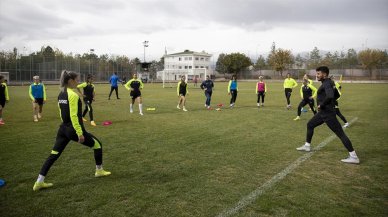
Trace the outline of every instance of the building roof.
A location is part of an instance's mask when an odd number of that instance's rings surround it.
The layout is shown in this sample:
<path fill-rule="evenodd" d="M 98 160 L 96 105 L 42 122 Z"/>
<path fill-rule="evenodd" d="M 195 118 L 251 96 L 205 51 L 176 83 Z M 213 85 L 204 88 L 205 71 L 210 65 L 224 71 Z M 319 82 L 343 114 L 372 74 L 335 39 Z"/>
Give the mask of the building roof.
<path fill-rule="evenodd" d="M 187 50 L 185 50 L 185 51 L 177 53 L 172 54 L 168 54 L 164 56 L 180 56 L 185 55 L 202 56 L 211 57 L 212 55 L 205 52 L 206 51 L 198 52 Z"/>

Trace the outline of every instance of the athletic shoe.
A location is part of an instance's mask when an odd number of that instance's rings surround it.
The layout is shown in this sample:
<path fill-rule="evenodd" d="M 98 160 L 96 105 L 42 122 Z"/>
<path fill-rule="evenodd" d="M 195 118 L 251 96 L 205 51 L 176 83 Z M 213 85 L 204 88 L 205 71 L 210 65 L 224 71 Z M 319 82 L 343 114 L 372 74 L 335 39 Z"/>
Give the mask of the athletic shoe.
<path fill-rule="evenodd" d="M 142 112 L 138 113 L 142 116 L 144 115 Z"/>
<path fill-rule="evenodd" d="M 93 126 L 97 126 L 95 122 L 93 121 L 92 121 L 89 123 Z"/>
<path fill-rule="evenodd" d="M 0 125 L 5 125 L 5 122 L 2 120 L 0 120 Z"/>
<path fill-rule="evenodd" d="M 102 177 L 111 175 L 111 172 L 103 170 L 104 169 L 96 169 L 95 176 L 96 177 Z"/>
<path fill-rule="evenodd" d="M 300 118 L 298 115 L 297 117 L 292 120 L 296 121 L 301 119 Z"/>
<path fill-rule="evenodd" d="M 51 183 L 39 182 L 35 182 L 34 186 L 33 187 L 33 191 L 37 191 L 43 189 L 52 187 L 54 185 Z"/>
<path fill-rule="evenodd" d="M 340 160 L 345 163 L 355 164 L 359 164 L 360 162 L 358 157 L 353 157 L 349 156 L 348 158 Z"/>
<path fill-rule="evenodd" d="M 184 107 L 183 106 L 183 111 L 187 112 L 188 110 Z"/>
<path fill-rule="evenodd" d="M 37 122 L 38 122 L 38 119 L 36 115 L 34 115 L 34 120 L 32 121 Z"/>
<path fill-rule="evenodd" d="M 85 122 L 88 120 L 83 117 L 82 120 Z"/>
<path fill-rule="evenodd" d="M 287 105 L 286 109 L 287 108 L 288 111 L 291 107 L 291 105 Z"/>
<path fill-rule="evenodd" d="M 134 110 L 130 109 L 130 113 L 133 113 L 133 111 Z"/>
<path fill-rule="evenodd" d="M 261 106 L 264 107 L 264 103 L 262 103 Z"/>
<path fill-rule="evenodd" d="M 206 103 L 204 106 L 207 107 Z"/>
<path fill-rule="evenodd" d="M 310 146 L 303 145 L 303 146 L 296 148 L 296 150 L 301 151 L 303 151 L 310 152 L 311 148 Z"/>
<path fill-rule="evenodd" d="M 344 124 L 343 127 L 344 128 L 345 128 L 349 127 L 349 123 L 348 122 Z"/>
<path fill-rule="evenodd" d="M 209 106 L 207 106 L 207 110 L 211 110 L 213 109 Z"/>
<path fill-rule="evenodd" d="M 180 109 L 180 107 L 181 106 L 177 105 L 177 109 Z"/>
<path fill-rule="evenodd" d="M 37 117 L 40 118 L 38 119 L 42 118 L 41 112 L 40 114 L 39 112 Z"/>
<path fill-rule="evenodd" d="M 257 106 L 260 107 L 260 103 L 257 103 Z"/>

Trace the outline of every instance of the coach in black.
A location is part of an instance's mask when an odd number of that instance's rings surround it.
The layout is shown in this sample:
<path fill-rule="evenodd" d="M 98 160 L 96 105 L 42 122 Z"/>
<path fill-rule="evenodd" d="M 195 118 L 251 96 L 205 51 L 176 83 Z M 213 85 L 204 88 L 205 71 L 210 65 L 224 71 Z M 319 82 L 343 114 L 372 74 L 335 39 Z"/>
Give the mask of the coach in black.
<path fill-rule="evenodd" d="M 359 164 L 359 158 L 358 158 L 350 140 L 344 132 L 339 122 L 336 118 L 335 105 L 335 96 L 337 96 L 334 82 L 328 77 L 329 73 L 329 68 L 325 66 L 321 66 L 316 69 L 316 75 L 318 80 L 322 82 L 322 84 L 319 88 L 317 94 L 318 113 L 307 123 L 307 131 L 306 140 L 306 144 L 296 149 L 302 151 L 310 151 L 310 146 L 314 131 L 315 127 L 316 127 L 324 123 L 328 124 L 327 125 L 340 139 L 349 153 L 349 157 L 340 161 L 347 163 Z"/>

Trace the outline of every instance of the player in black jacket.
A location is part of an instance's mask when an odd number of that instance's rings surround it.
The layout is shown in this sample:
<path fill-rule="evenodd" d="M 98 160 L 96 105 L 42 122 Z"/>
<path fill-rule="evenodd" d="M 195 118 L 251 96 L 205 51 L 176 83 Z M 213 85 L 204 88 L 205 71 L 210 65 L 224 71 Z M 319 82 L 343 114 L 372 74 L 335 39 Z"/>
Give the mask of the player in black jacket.
<path fill-rule="evenodd" d="M 306 144 L 296 149 L 302 151 L 310 151 L 310 146 L 314 131 L 316 127 L 324 123 L 328 124 L 327 125 L 340 139 L 349 153 L 349 157 L 340 161 L 347 163 L 359 164 L 360 161 L 353 147 L 351 142 L 343 130 L 338 120 L 336 119 L 335 104 L 335 86 L 334 82 L 329 78 L 329 68 L 325 66 L 321 66 L 316 69 L 317 75 L 317 79 L 323 83 L 319 88 L 317 94 L 318 113 L 307 123 L 307 131 L 306 140 Z"/>

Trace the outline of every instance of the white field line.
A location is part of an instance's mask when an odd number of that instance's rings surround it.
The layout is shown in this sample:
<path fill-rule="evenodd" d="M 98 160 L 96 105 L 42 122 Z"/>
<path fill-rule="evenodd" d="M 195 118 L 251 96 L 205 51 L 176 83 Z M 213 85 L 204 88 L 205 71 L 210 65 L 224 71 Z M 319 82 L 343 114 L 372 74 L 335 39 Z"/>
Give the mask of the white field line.
<path fill-rule="evenodd" d="M 320 143 L 317 147 L 313 149 L 313 151 L 306 153 L 300 157 L 295 161 L 288 166 L 283 170 L 274 176 L 269 180 L 248 195 L 244 197 L 239 201 L 235 205 L 235 206 L 229 209 L 224 210 L 224 211 L 217 215 L 217 217 L 225 217 L 233 215 L 237 213 L 242 209 L 256 200 L 268 190 L 283 179 L 289 174 L 295 170 L 299 165 L 310 158 L 313 154 L 321 149 L 336 138 L 337 136 L 333 134 Z M 348 123 L 351 125 L 359 119 L 355 117 Z"/>

